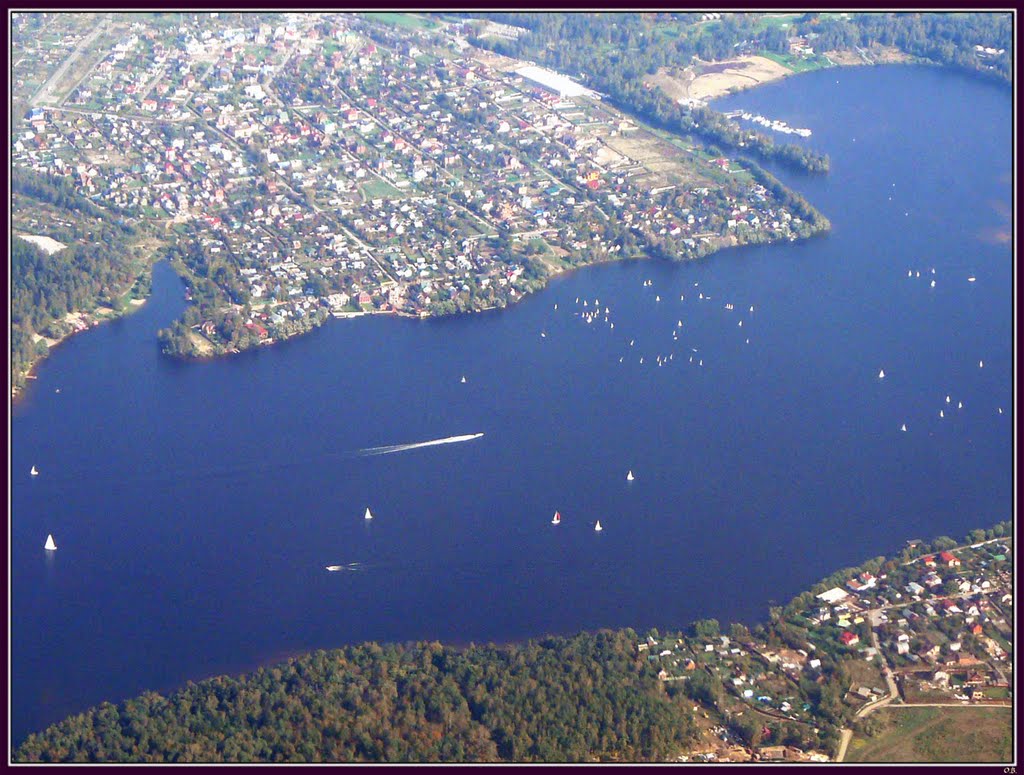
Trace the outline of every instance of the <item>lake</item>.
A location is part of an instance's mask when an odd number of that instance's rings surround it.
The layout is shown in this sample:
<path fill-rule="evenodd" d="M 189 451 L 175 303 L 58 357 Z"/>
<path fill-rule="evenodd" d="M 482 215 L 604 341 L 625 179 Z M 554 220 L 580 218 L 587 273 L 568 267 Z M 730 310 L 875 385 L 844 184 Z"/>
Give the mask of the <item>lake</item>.
<path fill-rule="evenodd" d="M 155 334 L 183 309 L 182 285 L 165 264 L 155 268 L 152 299 L 132 316 L 74 337 L 58 347 L 14 409 L 11 425 L 11 723 L 14 740 L 85 707 L 222 673 L 238 673 L 302 651 L 370 640 L 507 641 L 601 627 L 681 628 L 698 617 L 751 623 L 837 568 L 898 550 L 909 537 L 958 536 L 1012 517 L 1013 474 L 1012 102 L 1010 89 L 948 70 L 890 66 L 816 71 L 718 101 L 717 108 L 751 110 L 814 132 L 805 142 L 832 158 L 831 174 L 813 177 L 772 169 L 832 219 L 832 233 L 809 241 L 729 250 L 689 264 L 637 261 L 581 269 L 508 310 L 428 322 L 379 316 L 335 321 L 297 340 L 213 362 L 179 363 L 160 356 Z M 376 454 L 365 450 L 479 433 L 475 440 Z M 42 550 L 49 532 L 60 549 Z"/>

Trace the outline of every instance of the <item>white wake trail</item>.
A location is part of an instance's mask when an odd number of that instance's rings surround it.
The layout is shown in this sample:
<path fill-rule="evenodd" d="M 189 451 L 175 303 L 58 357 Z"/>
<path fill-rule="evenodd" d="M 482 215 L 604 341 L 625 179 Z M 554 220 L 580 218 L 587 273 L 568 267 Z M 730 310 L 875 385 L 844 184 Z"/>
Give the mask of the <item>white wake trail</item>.
<path fill-rule="evenodd" d="M 359 451 L 359 455 L 368 456 L 381 455 L 407 451 L 420 448 L 445 444 L 457 443 L 469 441 L 482 437 L 483 433 L 454 436 L 416 443 L 367 448 Z"/>

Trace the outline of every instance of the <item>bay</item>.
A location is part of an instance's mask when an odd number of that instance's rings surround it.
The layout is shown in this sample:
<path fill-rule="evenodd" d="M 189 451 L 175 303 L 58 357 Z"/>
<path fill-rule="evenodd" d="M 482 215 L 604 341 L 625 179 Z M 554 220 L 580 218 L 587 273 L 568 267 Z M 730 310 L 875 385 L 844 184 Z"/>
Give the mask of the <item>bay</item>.
<path fill-rule="evenodd" d="M 584 268 L 505 311 L 428 322 L 379 316 L 333 322 L 303 338 L 226 359 L 182 364 L 160 356 L 154 335 L 183 309 L 182 286 L 165 264 L 155 268 L 152 299 L 134 315 L 69 339 L 42 366 L 11 420 L 11 723 L 14 742 L 74 711 L 224 672 L 237 673 L 301 651 L 369 640 L 505 641 L 602 627 L 671 628 L 705 617 L 752 623 L 829 572 L 896 549 L 909 537 L 952 536 L 1011 517 L 1013 484 L 1011 172 L 1011 91 L 946 69 L 895 66 L 814 72 L 720 100 L 718 109 L 748 109 L 813 131 L 804 142 L 831 155 L 832 173 L 815 178 L 773 169 L 832 220 L 832 233 L 809 241 L 729 250 L 692 264 L 637 261 Z M 372 456 L 363 450 L 478 433 L 478 439 Z M 328 574 L 323 566 L 351 563 L 358 569 Z M 58 541 L 56 554 L 41 548 L 48 532 Z M 602 309 L 590 324 L 581 314 Z"/>

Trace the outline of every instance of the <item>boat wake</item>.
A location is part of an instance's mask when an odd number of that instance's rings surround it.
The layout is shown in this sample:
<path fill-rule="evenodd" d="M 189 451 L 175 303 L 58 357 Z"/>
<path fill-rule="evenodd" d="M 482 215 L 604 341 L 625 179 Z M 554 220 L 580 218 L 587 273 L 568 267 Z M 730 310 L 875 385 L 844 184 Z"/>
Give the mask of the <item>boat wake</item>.
<path fill-rule="evenodd" d="M 358 572 L 366 570 L 368 566 L 366 566 L 359 562 L 351 562 L 344 565 L 333 565 L 325 566 L 326 570 L 332 572 L 346 571 L 353 572 Z"/>
<path fill-rule="evenodd" d="M 358 454 L 364 456 L 371 456 L 389 454 L 407 451 L 420 448 L 446 444 L 459 443 L 473 440 L 482 437 L 483 433 L 454 436 L 416 443 L 406 444 L 402 444 L 368 448 L 360 450 Z"/>

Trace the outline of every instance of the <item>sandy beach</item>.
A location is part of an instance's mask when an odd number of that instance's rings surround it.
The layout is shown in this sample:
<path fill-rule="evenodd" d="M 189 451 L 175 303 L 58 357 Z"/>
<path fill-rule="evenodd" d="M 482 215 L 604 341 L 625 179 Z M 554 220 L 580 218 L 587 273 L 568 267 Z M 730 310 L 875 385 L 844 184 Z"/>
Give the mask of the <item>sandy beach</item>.
<path fill-rule="evenodd" d="M 782 78 L 791 73 L 790 69 L 767 58 L 758 56 L 748 56 L 720 62 L 700 63 L 684 69 L 674 68 L 661 68 L 655 76 L 648 79 L 650 83 L 662 89 L 668 96 L 677 101 L 707 101 L 724 95 L 735 89 L 745 89 Z"/>

